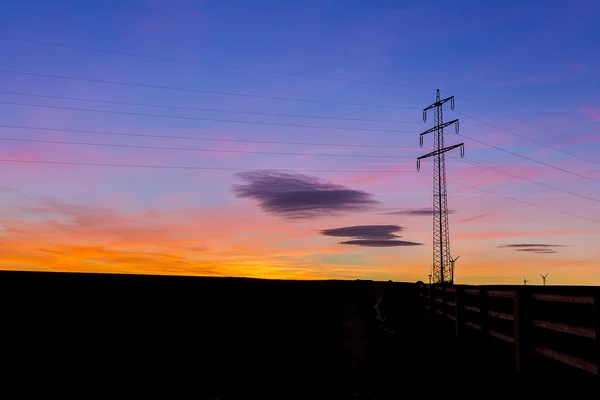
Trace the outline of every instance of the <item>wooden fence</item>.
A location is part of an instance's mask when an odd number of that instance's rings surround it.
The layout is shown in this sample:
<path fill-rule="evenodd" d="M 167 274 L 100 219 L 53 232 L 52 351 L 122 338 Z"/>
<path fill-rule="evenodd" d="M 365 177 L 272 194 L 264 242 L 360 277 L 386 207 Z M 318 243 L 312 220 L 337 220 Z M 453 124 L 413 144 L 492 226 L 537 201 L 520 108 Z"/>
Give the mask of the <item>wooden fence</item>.
<path fill-rule="evenodd" d="M 541 286 L 483 286 L 419 284 L 419 298 L 421 307 L 429 320 L 448 323 L 457 337 L 473 335 L 506 343 L 513 353 L 514 369 L 519 374 L 526 373 L 533 356 L 551 359 L 594 375 L 599 379 L 600 351 L 600 288 L 595 287 Z"/>

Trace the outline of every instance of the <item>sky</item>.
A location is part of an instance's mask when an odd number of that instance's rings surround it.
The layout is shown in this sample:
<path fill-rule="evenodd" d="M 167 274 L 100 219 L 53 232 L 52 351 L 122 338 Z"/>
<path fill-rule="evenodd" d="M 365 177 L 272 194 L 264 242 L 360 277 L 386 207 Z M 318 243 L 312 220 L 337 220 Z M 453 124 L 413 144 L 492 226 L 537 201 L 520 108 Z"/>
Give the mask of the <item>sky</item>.
<path fill-rule="evenodd" d="M 426 281 L 432 262 L 432 227 L 433 165 L 425 159 L 417 172 L 416 158 L 433 150 L 433 135 L 426 135 L 421 149 L 418 135 L 433 126 L 433 112 L 424 123 L 421 110 L 434 102 L 437 88 L 443 97 L 455 96 L 455 108 L 444 105 L 444 121 L 459 118 L 460 131 L 445 129 L 445 145 L 464 143 L 465 159 L 454 149 L 446 158 L 451 255 L 457 257 L 455 283 L 492 284 L 541 284 L 540 274 L 548 274 L 548 285 L 600 285 L 600 167 L 600 53 L 597 48 L 600 5 L 597 1 L 343 1 L 309 0 L 301 2 L 204 0 L 150 1 L 23 1 L 3 3 L 0 19 L 0 239 L 2 245 L 1 270 L 236 276 L 284 279 L 357 279 Z"/>

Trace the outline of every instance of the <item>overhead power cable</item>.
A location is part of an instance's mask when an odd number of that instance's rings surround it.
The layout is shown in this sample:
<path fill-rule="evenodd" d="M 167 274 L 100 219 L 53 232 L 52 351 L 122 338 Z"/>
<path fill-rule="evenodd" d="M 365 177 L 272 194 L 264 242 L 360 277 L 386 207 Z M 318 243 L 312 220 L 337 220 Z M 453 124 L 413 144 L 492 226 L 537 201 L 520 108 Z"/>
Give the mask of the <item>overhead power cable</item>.
<path fill-rule="evenodd" d="M 535 203 L 505 195 L 491 191 L 483 189 L 477 187 L 452 180 L 448 179 L 448 181 L 458 185 L 485 193 L 491 194 L 508 199 L 514 201 L 540 208 L 558 213 L 572 217 L 587 220 L 591 222 L 600 223 L 600 220 L 595 219 L 559 210 L 549 207 Z M 426 172 L 421 171 L 421 172 L 431 176 L 433 175 Z"/>
<path fill-rule="evenodd" d="M 537 144 L 554 150 L 567 155 L 589 162 L 600 166 L 600 162 L 589 159 L 570 152 L 545 143 L 514 132 L 471 116 L 457 111 L 453 111 L 456 113 L 465 117 L 499 130 L 512 135 L 517 136 Z"/>
<path fill-rule="evenodd" d="M 5 69 L 0 69 L 0 72 L 11 74 L 68 80 L 80 81 L 132 87 L 139 87 L 155 89 L 169 90 L 200 93 L 255 98 L 274 100 L 305 102 L 351 106 L 357 106 L 378 108 L 401 109 L 419 109 L 419 107 L 401 106 L 373 104 L 345 102 L 313 99 L 305 99 L 289 97 L 284 97 L 232 92 L 227 92 L 188 88 L 166 86 L 146 84 L 140 84 L 128 82 L 106 80 L 68 76 L 21 71 Z"/>
<path fill-rule="evenodd" d="M 267 144 L 294 145 L 321 146 L 324 147 L 341 147 L 364 148 L 395 149 L 418 149 L 413 146 L 378 145 L 360 144 L 330 143 L 308 142 L 275 141 L 269 140 L 235 139 L 205 137 L 193 136 L 170 135 L 150 134 L 119 132 L 115 132 L 92 130 L 86 130 L 42 127 L 24 126 L 20 125 L 0 124 L 0 128 L 4 128 L 28 130 L 52 132 L 79 133 L 133 137 L 177 139 L 207 141 L 248 143 Z"/>
<path fill-rule="evenodd" d="M 0 140 L 11 141 L 56 144 L 90 146 L 127 148 L 188 151 L 230 153 L 253 154 L 286 155 L 309 156 L 341 157 L 358 158 L 379 158 L 402 159 L 415 158 L 413 157 L 401 156 L 367 155 L 345 154 L 310 153 L 288 152 L 262 151 L 244 150 L 212 149 L 182 147 L 151 146 L 145 145 L 136 145 L 105 143 L 98 143 L 67 141 L 17 138 L 16 138 L 0 137 Z M 557 191 L 589 200 L 600 203 L 600 199 L 593 198 L 585 195 L 567 190 L 512 173 L 508 171 L 472 160 L 464 159 L 464 162 L 511 177 Z"/>
<path fill-rule="evenodd" d="M 0 101 L 0 104 L 23 106 L 29 107 L 44 108 L 78 111 L 123 115 L 140 116 L 177 119 L 232 123 L 241 124 L 261 125 L 287 127 L 335 130 L 373 132 L 415 133 L 417 131 L 412 131 L 388 129 L 353 128 L 328 126 L 293 124 L 276 123 L 253 121 L 232 120 L 212 118 L 180 116 L 133 112 L 106 110 L 82 108 L 61 106 L 48 105 L 14 102 Z"/>
<path fill-rule="evenodd" d="M 76 162 L 34 160 L 0 159 L 0 162 L 15 163 L 58 165 L 98 166 L 103 167 L 151 168 L 166 169 L 197 170 L 211 170 L 234 171 L 257 171 L 258 169 L 211 167 L 179 166 L 157 165 L 124 164 L 108 163 Z M 447 181 L 479 191 L 492 194 L 515 201 L 573 217 L 599 223 L 600 221 L 590 218 L 565 212 L 541 205 L 501 194 L 451 180 Z M 402 171 L 388 170 L 342 170 L 320 169 L 307 170 L 305 169 L 277 169 L 277 171 L 296 172 L 349 172 L 372 173 L 415 173 L 418 171 L 400 170 Z M 432 174 L 422 171 L 422 173 L 432 176 Z"/>
<path fill-rule="evenodd" d="M 300 77 L 343 82 L 385 86 L 424 89 L 430 89 L 432 88 L 412 85 L 390 83 L 362 80 L 358 80 L 339 77 L 324 76 L 292 72 L 279 71 L 256 68 L 238 66 L 201 61 L 184 60 L 170 57 L 146 55 L 129 52 L 115 51 L 61 43 L 30 39 L 20 38 L 1 34 L 0 39 L 24 42 L 41 45 L 58 47 L 109 54 L 159 61 L 164 61 L 203 66 L 212 67 L 269 74 Z"/>
<path fill-rule="evenodd" d="M 57 161 L 35 160 L 9 159 L 0 159 L 0 162 L 28 164 L 68 165 L 87 166 L 113 167 L 134 168 L 170 169 L 193 170 L 237 171 L 256 171 L 265 169 L 248 168 L 207 167 L 187 166 L 155 165 L 131 164 L 109 163 L 77 162 Z M 326 169 L 283 169 L 277 168 L 276 171 L 295 172 L 340 172 L 363 173 L 415 173 L 418 171 L 406 170 L 348 170 Z"/>
<path fill-rule="evenodd" d="M 0 94 L 17 95 L 21 96 L 45 98 L 79 101 L 91 102 L 109 104 L 125 105 L 149 107 L 194 111 L 215 112 L 265 116 L 300 118 L 328 120 L 335 120 L 369 122 L 402 123 L 407 123 L 422 124 L 422 121 L 409 121 L 382 119 L 354 118 L 350 117 L 326 116 L 271 113 L 221 109 L 180 106 L 143 103 L 118 101 L 111 100 L 95 99 L 76 97 L 57 96 L 17 92 L 7 91 L 0 91 Z"/>
<path fill-rule="evenodd" d="M 571 195 L 576 196 L 588 200 L 600 203 L 600 199 L 595 198 L 591 197 L 575 192 L 570 191 L 562 188 L 551 185 L 529 178 L 498 168 L 478 162 L 473 160 L 466 159 L 459 159 L 452 157 L 458 160 L 461 160 L 467 163 L 486 169 L 520 180 L 524 181 L 543 187 L 560 192 Z"/>
<path fill-rule="evenodd" d="M 163 150 L 190 151 L 205 152 L 231 153 L 248 154 L 279 155 L 308 156 L 340 157 L 361 158 L 378 158 L 401 159 L 412 159 L 415 157 L 409 156 L 373 155 L 343 154 L 327 153 L 311 153 L 289 152 L 264 151 L 246 150 L 220 149 L 209 149 L 201 148 L 179 147 L 153 146 L 143 145 L 116 144 L 112 143 L 97 143 L 53 140 L 32 139 L 16 138 L 0 137 L 0 140 L 8 141 L 31 142 L 35 143 L 58 144 L 69 145 L 92 146 L 105 147 L 128 148 Z"/>
<path fill-rule="evenodd" d="M 412 88 L 423 89 L 434 89 L 431 87 L 427 87 L 395 83 L 348 79 L 340 77 L 324 76 L 285 71 L 280 71 L 268 70 L 257 68 L 246 67 L 201 61 L 186 60 L 162 56 L 147 55 L 130 52 L 116 51 L 76 45 L 32 39 L 23 38 L 5 35 L 0 35 L 0 39 L 23 42 L 40 45 L 57 47 L 101 53 L 118 55 L 136 58 L 198 65 L 200 66 L 224 68 L 228 69 L 280 75 L 301 77 L 317 79 L 383 86 Z M 528 124 L 532 125 L 550 132 L 551 131 L 542 126 L 513 116 L 505 112 L 499 111 L 478 102 L 465 99 L 468 102 L 478 106 Z M 591 146 L 600 148 L 600 144 L 589 143 Z M 565 153 L 576 157 L 580 157 L 569 153 Z M 557 135 L 553 135 L 567 137 L 564 135 Z M 464 116 L 469 118 L 469 116 L 462 114 Z"/>
<path fill-rule="evenodd" d="M 584 179 L 600 183 L 600 180 L 594 179 L 579 173 L 574 172 L 554 165 L 537 160 L 527 156 L 522 155 L 518 153 L 490 144 L 468 136 L 461 133 L 458 134 L 463 137 L 464 137 L 473 141 L 484 145 L 516 156 L 536 163 L 538 164 L 547 166 L 559 171 L 560 171 L 576 176 L 580 177 Z"/>
<path fill-rule="evenodd" d="M 481 103 L 470 100 L 463 100 L 467 102 L 488 110 L 510 118 L 516 121 L 522 122 L 527 124 L 544 130 L 552 135 L 552 136 L 565 138 L 568 139 L 573 139 L 569 136 L 564 134 L 559 134 L 550 130 L 546 127 L 518 117 L 516 117 L 506 112 L 497 110 L 491 107 L 485 105 Z M 595 147 L 600 148 L 600 144 L 592 143 L 589 142 L 585 144 Z M 589 125 L 600 123 L 600 121 L 592 121 Z M 449 95 L 453 95 L 450 92 Z"/>

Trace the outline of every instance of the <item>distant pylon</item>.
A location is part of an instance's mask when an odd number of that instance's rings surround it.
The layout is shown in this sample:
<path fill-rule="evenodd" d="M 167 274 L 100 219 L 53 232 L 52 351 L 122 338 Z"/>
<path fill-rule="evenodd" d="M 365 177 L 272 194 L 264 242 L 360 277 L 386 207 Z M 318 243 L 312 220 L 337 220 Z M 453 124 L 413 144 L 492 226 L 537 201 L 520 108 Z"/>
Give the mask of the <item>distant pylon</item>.
<path fill-rule="evenodd" d="M 445 159 L 444 153 L 459 147 L 464 158 L 464 142 L 444 148 L 444 128 L 454 123 L 457 134 L 459 129 L 458 119 L 443 123 L 443 104 L 449 101 L 454 110 L 454 95 L 444 99 L 440 99 L 440 92 L 438 88 L 436 96 L 436 102 L 427 107 L 423 111 L 423 119 L 426 123 L 428 109 L 434 109 L 435 126 L 420 134 L 420 145 L 423 146 L 423 136 L 429 133 L 435 133 L 434 144 L 434 151 L 417 158 L 417 169 L 420 170 L 420 161 L 425 158 L 434 157 L 434 166 L 433 227 L 433 283 L 453 283 L 453 272 L 451 266 L 449 235 Z"/>
<path fill-rule="evenodd" d="M 540 274 L 541 278 L 542 276 L 543 282 L 543 286 L 546 286 L 546 278 L 548 274 L 547 272 L 545 275 Z"/>

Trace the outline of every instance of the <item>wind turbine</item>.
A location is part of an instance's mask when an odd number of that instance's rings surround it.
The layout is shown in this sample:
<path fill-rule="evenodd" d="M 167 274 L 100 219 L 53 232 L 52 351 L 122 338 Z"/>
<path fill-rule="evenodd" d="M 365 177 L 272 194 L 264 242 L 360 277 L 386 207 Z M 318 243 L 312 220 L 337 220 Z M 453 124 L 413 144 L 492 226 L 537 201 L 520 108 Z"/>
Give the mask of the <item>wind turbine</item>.
<path fill-rule="evenodd" d="M 454 268 L 455 262 L 460 256 L 460 255 L 455 258 L 450 257 L 451 269 L 451 281 L 453 285 L 454 283 Z"/>
<path fill-rule="evenodd" d="M 523 276 L 524 285 L 527 285 L 528 280 L 526 279 L 524 275 Z"/>
<path fill-rule="evenodd" d="M 546 275 L 544 275 L 540 274 L 541 278 L 542 276 L 543 282 L 543 286 L 546 286 L 546 278 L 548 274 L 547 272 Z"/>

